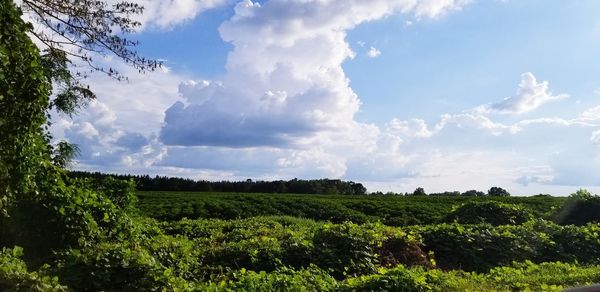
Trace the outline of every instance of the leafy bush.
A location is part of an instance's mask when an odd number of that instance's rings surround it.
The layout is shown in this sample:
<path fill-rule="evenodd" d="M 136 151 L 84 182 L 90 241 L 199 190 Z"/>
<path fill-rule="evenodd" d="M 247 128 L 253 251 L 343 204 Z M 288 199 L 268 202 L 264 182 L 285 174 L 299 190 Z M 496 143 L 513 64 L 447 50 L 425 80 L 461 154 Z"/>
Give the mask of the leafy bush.
<path fill-rule="evenodd" d="M 376 270 L 377 260 L 377 254 L 374 249 L 381 239 L 373 228 L 362 228 L 355 224 L 347 223 L 339 225 L 331 225 L 327 224 L 316 231 L 313 241 L 316 250 L 315 259 L 320 267 L 331 270 L 335 277 L 342 277 L 370 273 Z"/>
<path fill-rule="evenodd" d="M 78 291 L 142 291 L 185 290 L 191 287 L 189 283 L 173 274 L 173 270 L 165 267 L 143 247 L 134 245 L 113 243 L 100 243 L 89 249 L 79 250 L 72 249 L 61 254 L 61 258 L 54 270 L 63 283 L 67 284 L 69 288 Z"/>
<path fill-rule="evenodd" d="M 528 261 L 521 263 L 516 263 L 510 267 L 498 267 L 491 270 L 486 276 L 487 281 L 491 283 L 496 287 L 504 287 L 508 290 L 517 291 L 561 291 L 566 287 L 586 286 L 600 282 L 600 267 L 596 266 L 584 267 L 566 263 L 554 262 L 537 264 Z"/>
<path fill-rule="evenodd" d="M 59 284 L 58 278 L 47 275 L 45 271 L 39 272 L 29 272 L 25 263 L 21 258 L 23 254 L 23 249 L 19 247 L 15 247 L 11 249 L 3 248 L 0 251 L 0 291 L 38 291 L 42 292 L 49 291 L 67 291 L 66 287 Z"/>
<path fill-rule="evenodd" d="M 357 274 L 363 274 L 371 272 L 380 265 L 387 266 L 394 266 L 398 264 L 413 265 L 431 265 L 429 258 L 421 249 L 418 235 L 407 233 L 397 228 L 393 228 L 378 224 L 359 225 L 351 223 L 337 224 L 328 224 L 288 217 L 258 217 L 250 219 L 230 221 L 216 220 L 191 220 L 187 219 L 177 222 L 163 223 L 164 232 L 171 235 L 180 234 L 190 237 L 202 251 L 198 258 L 203 264 L 202 270 L 205 277 L 215 273 L 220 274 L 228 269 L 240 269 L 272 271 L 285 267 L 306 268 L 312 265 L 331 272 L 335 277 L 342 278 Z"/>
<path fill-rule="evenodd" d="M 133 180 L 120 180 L 109 176 L 96 179 L 71 179 L 74 185 L 80 188 L 84 188 L 89 189 L 101 194 L 107 198 L 119 209 L 130 211 L 135 208 L 138 201 L 138 199 L 135 193 L 135 185 Z"/>
<path fill-rule="evenodd" d="M 419 273 L 423 271 L 421 270 L 416 272 L 408 269 L 403 266 L 400 266 L 391 270 L 382 270 L 377 274 L 358 277 L 348 279 L 340 286 L 339 291 L 416 291 L 428 291 L 432 290 L 431 285 L 426 281 L 428 280 Z"/>
<path fill-rule="evenodd" d="M 200 277 L 203 262 L 200 256 L 201 252 L 197 245 L 186 237 L 182 236 L 175 236 L 158 235 L 150 238 L 143 244 L 151 255 L 164 267 L 169 270 L 169 273 L 177 277 L 192 281 Z"/>
<path fill-rule="evenodd" d="M 581 226 L 590 223 L 595 223 L 600 222 L 600 197 L 596 196 L 585 190 L 579 190 L 575 193 L 570 195 L 568 199 L 563 206 L 554 216 L 554 221 L 562 225 L 567 225 L 571 224 Z"/>
<path fill-rule="evenodd" d="M 600 263 L 600 225 L 590 225 L 581 227 L 571 226 L 561 226 L 547 221 L 540 220 L 529 222 L 519 226 L 502 226 L 494 227 L 486 224 L 478 225 L 443 224 L 423 227 L 414 227 L 423 238 L 424 251 L 434 252 L 434 257 L 439 267 L 445 269 L 461 269 L 467 271 L 474 271 L 483 272 L 495 267 L 509 265 L 514 261 L 552 262 L 557 261 L 596 264 Z"/>
<path fill-rule="evenodd" d="M 502 225 L 516 225 L 521 224 L 533 218 L 532 214 L 525 208 L 518 205 L 490 201 L 486 202 L 469 202 L 462 205 L 450 212 L 445 218 L 445 222 L 455 222 L 463 224 L 471 224 L 488 223 L 495 226 Z"/>
<path fill-rule="evenodd" d="M 487 273 L 481 274 L 458 271 L 451 271 L 445 272 L 440 270 L 417 268 L 408 269 L 402 266 L 391 269 L 382 269 L 376 274 L 347 279 L 339 285 L 339 291 L 561 291 L 568 287 L 584 286 L 600 282 L 600 266 L 578 266 L 562 263 L 545 263 L 537 264 L 528 261 L 520 263 L 515 263 L 511 266 L 494 268 Z"/>
<path fill-rule="evenodd" d="M 198 287 L 198 291 L 334 291 L 337 286 L 336 280 L 325 272 L 315 267 L 310 267 L 306 269 L 296 270 L 285 268 L 280 269 L 271 273 L 248 271 L 244 269 L 231 273 L 225 278 L 219 281 L 207 283 Z"/>
<path fill-rule="evenodd" d="M 490 225 L 465 226 L 454 223 L 452 224 L 444 224 L 424 227 L 419 231 L 423 237 L 424 249 L 429 252 L 433 252 L 436 263 L 441 269 L 461 269 L 467 271 L 476 271 L 483 272 L 497 266 L 506 266 L 514 261 L 535 260 L 539 261 L 542 253 L 553 244 L 546 233 L 527 226 L 514 226 L 494 227 Z"/>
<path fill-rule="evenodd" d="M 549 261 L 576 262 L 588 264 L 600 264 L 600 226 L 597 224 L 589 224 L 585 226 L 563 226 L 552 224 L 537 224 L 533 228 L 540 230 L 547 234 L 548 238 L 554 243 L 544 247 L 542 261 Z"/>
<path fill-rule="evenodd" d="M 107 236 L 118 236 L 126 237 L 127 227 L 125 222 L 129 219 L 107 198 L 86 188 L 65 184 L 59 173 L 51 168 L 46 172 L 46 180 L 38 182 L 38 192 L 24 194 L 8 208 L 9 217 L 0 218 L 0 245 L 19 245 L 24 247 L 27 252 L 26 259 L 33 264 L 37 265 L 52 256 L 53 252 L 71 247 L 75 248 L 93 245 Z"/>

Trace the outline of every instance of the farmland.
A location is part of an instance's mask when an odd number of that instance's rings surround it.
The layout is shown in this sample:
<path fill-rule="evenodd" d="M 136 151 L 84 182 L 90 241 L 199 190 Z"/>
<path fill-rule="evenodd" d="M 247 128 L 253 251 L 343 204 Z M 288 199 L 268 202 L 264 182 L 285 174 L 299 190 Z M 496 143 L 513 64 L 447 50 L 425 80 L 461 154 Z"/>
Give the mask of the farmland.
<path fill-rule="evenodd" d="M 104 239 L 92 241 L 91 247 L 71 248 L 54 255 L 56 264 L 29 272 L 32 261 L 19 247 L 2 248 L 0 270 L 1 287 L 11 287 L 17 281 L 23 287 L 41 287 L 45 290 L 97 291 L 102 290 L 147 291 L 470 291 L 476 290 L 497 291 L 531 290 L 553 291 L 600 282 L 600 228 L 598 214 L 600 198 L 582 189 L 569 197 L 533 196 L 529 197 L 369 196 L 286 194 L 155 192 L 134 192 L 132 183 L 106 177 L 98 181 L 88 179 L 80 182 L 92 186 L 113 202 L 120 219 L 101 221 L 106 231 Z M 36 243 L 24 250 L 36 250 Z"/>
<path fill-rule="evenodd" d="M 248 218 L 256 216 L 290 216 L 341 223 L 345 221 L 351 221 L 355 223 L 379 222 L 391 226 L 401 226 L 437 223 L 456 206 L 469 202 L 485 202 L 490 201 L 521 205 L 531 211 L 536 217 L 549 219 L 567 200 L 563 197 L 538 196 L 530 197 L 465 197 L 433 196 L 352 196 L 285 194 L 210 193 L 192 192 L 162 192 L 138 192 L 139 201 L 139 208 L 144 215 L 161 220 L 178 220 L 184 218 L 202 218 L 231 219 Z"/>
<path fill-rule="evenodd" d="M 142 216 L 148 252 L 166 267 L 174 267 L 173 275 L 193 283 L 194 289 L 220 291 L 227 290 L 362 291 L 409 291 L 532 290 L 559 291 L 566 287 L 584 285 L 600 282 L 600 225 L 594 224 L 560 225 L 560 221 L 569 216 L 564 210 L 575 204 L 597 205 L 597 198 L 582 191 L 569 198 L 544 196 L 515 197 L 346 196 L 288 194 L 200 193 L 172 192 L 138 192 L 138 211 Z"/>

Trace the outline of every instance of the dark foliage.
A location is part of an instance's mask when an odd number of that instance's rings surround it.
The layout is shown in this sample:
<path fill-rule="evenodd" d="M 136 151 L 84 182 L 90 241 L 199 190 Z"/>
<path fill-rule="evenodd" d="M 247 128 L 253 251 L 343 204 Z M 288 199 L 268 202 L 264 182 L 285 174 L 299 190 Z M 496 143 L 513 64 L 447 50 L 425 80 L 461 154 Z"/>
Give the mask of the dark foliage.
<path fill-rule="evenodd" d="M 482 197 L 480 196 L 485 196 L 485 193 L 481 192 L 482 191 L 473 190 L 469 190 L 462 193 L 461 196 L 468 196 L 472 197 L 475 196 Z"/>
<path fill-rule="evenodd" d="M 562 207 L 553 217 L 556 222 L 563 225 L 571 224 L 581 226 L 590 223 L 596 223 L 600 222 L 600 197 L 592 194 L 584 190 L 580 190 L 571 195 Z"/>
<path fill-rule="evenodd" d="M 190 179 L 161 176 L 150 177 L 149 175 L 139 175 L 141 176 L 132 175 L 106 174 L 97 172 L 70 171 L 69 175 L 74 178 L 82 178 L 103 179 L 107 177 L 111 177 L 122 180 L 131 180 L 135 181 L 137 190 L 144 191 L 171 191 L 204 192 L 231 192 L 254 193 L 286 193 L 309 194 L 330 194 L 353 195 L 362 195 L 366 194 L 366 189 L 362 184 L 349 181 L 343 181 L 335 179 L 302 180 L 296 179 L 285 181 L 254 181 L 250 180 L 233 182 L 227 181 L 217 181 L 195 180 Z"/>
<path fill-rule="evenodd" d="M 471 224 L 488 223 L 496 226 L 499 225 L 519 225 L 534 218 L 528 209 L 518 205 L 490 201 L 486 202 L 470 202 L 462 205 L 455 209 L 446 216 L 444 222 L 455 222 L 463 224 Z"/>
<path fill-rule="evenodd" d="M 510 193 L 506 190 L 502 188 L 498 187 L 493 187 L 489 189 L 487 195 L 490 196 L 510 196 Z"/>
<path fill-rule="evenodd" d="M 374 222 L 378 221 L 391 226 L 400 226 L 438 223 L 457 206 L 469 202 L 484 202 L 489 201 L 520 205 L 526 207 L 538 218 L 546 218 L 564 203 L 565 198 L 521 197 L 476 197 L 448 196 L 444 197 L 418 196 L 332 196 L 323 195 L 261 194 L 210 193 L 162 192 L 137 192 L 140 199 L 139 208 L 142 214 L 162 220 L 178 220 L 185 217 L 190 218 L 213 218 L 226 219 L 247 218 L 256 216 L 275 215 L 293 216 L 318 220 L 326 220 L 339 223 L 349 221 L 356 223 Z"/>

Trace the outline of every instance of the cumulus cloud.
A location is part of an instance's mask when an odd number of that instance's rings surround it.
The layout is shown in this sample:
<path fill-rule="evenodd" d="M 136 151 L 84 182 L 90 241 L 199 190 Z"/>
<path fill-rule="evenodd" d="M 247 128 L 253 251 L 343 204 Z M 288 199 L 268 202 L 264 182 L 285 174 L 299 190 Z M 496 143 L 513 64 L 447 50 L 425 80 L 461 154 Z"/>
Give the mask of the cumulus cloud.
<path fill-rule="evenodd" d="M 92 101 L 83 112 L 72 120 L 63 117 L 62 122 L 63 126 L 61 138 L 73 143 L 77 144 L 81 152 L 77 159 L 77 163 L 95 165 L 99 166 L 112 165 L 130 166 L 137 165 L 143 165 L 148 166 L 161 159 L 165 153 L 165 149 L 160 144 L 155 137 L 148 137 L 136 132 L 131 132 L 116 125 L 116 115 L 110 108 L 100 101 Z"/>
<path fill-rule="evenodd" d="M 600 142 L 600 119 L 596 115 L 597 107 L 593 107 L 572 118 L 547 118 L 525 119 L 509 122 L 495 120 L 480 113 L 468 112 L 442 115 L 438 121 L 430 125 L 420 119 L 401 120 L 395 119 L 385 125 L 377 139 L 376 147 L 370 152 L 355 157 L 348 162 L 347 176 L 352 179 L 363 178 L 378 188 L 411 190 L 419 186 L 428 186 L 437 191 L 445 190 L 449 187 L 466 187 L 484 189 L 494 185 L 500 185 L 531 194 L 531 189 L 567 192 L 574 186 L 587 187 L 600 185 L 600 155 L 595 145 Z"/>
<path fill-rule="evenodd" d="M 411 137 L 409 138 L 417 137 L 424 138 L 431 137 L 434 133 L 428 129 L 428 126 L 424 120 L 420 119 L 413 119 L 405 121 L 395 118 L 389 122 L 386 126 L 386 132 L 396 135 L 400 137 Z"/>
<path fill-rule="evenodd" d="M 345 38 L 348 30 L 364 22 L 380 19 L 395 13 L 411 13 L 419 17 L 434 17 L 452 9 L 458 9 L 469 1 L 407 1 L 378 0 L 374 1 L 303 1 L 297 0 L 257 2 L 246 0 L 235 5 L 233 17 L 221 25 L 219 30 L 222 38 L 235 46 L 227 59 L 227 74 L 218 82 L 210 81 L 188 82 L 179 87 L 184 101 L 173 104 L 166 112 L 165 123 L 159 136 L 166 145 L 195 146 L 250 147 L 262 146 L 301 148 L 327 139 L 323 133 L 335 133 L 342 141 L 335 141 L 342 144 L 358 137 L 370 137 L 377 128 L 355 122 L 354 117 L 360 106 L 360 100 L 351 88 L 341 65 L 346 60 L 355 56 Z"/>
<path fill-rule="evenodd" d="M 367 52 L 367 56 L 371 58 L 375 58 L 381 55 L 381 51 L 378 49 L 374 47 L 370 47 L 369 51 Z"/>
<path fill-rule="evenodd" d="M 136 16 L 138 21 L 139 21 L 143 24 L 142 29 L 155 27 L 161 29 L 169 28 L 173 26 L 193 19 L 198 15 L 205 11 L 222 6 L 231 1 L 227 0 L 134 0 L 133 2 L 140 4 L 144 7 L 144 13 Z"/>
<path fill-rule="evenodd" d="M 528 72 L 523 74 L 522 74 L 519 86 L 515 96 L 506 98 L 502 101 L 497 103 L 489 104 L 478 107 L 476 111 L 483 113 L 487 113 L 494 112 L 508 114 L 519 114 L 532 111 L 549 102 L 564 99 L 569 96 L 565 94 L 553 95 L 549 89 L 549 83 L 546 81 L 538 82 L 535 76 L 532 73 Z"/>
<path fill-rule="evenodd" d="M 234 46 L 227 59 L 226 72 L 219 80 L 180 81 L 189 77 L 162 72 L 139 79 L 133 78 L 123 86 L 113 82 L 97 81 L 100 100 L 90 105 L 87 113 L 72 120 L 60 119 L 53 124 L 58 135 L 83 146 L 80 168 L 111 170 L 126 166 L 131 173 L 150 172 L 198 178 L 237 179 L 246 177 L 271 179 L 335 177 L 397 185 L 394 189 L 411 190 L 418 186 L 432 186 L 427 191 L 441 191 L 453 186 L 484 189 L 492 185 L 511 186 L 563 184 L 578 182 L 596 184 L 599 163 L 594 159 L 582 173 L 572 170 L 583 160 L 570 157 L 573 152 L 591 154 L 593 143 L 600 141 L 600 107 L 592 108 L 572 118 L 501 119 L 507 116 L 488 116 L 489 113 L 525 113 L 567 95 L 552 95 L 547 82 L 538 82 L 531 73 L 524 74 L 516 95 L 501 102 L 462 112 L 442 115 L 439 120 L 429 123 L 422 119 L 394 119 L 381 127 L 356 121 L 361 102 L 350 86 L 341 63 L 356 56 L 346 41 L 346 32 L 359 24 L 404 12 L 417 20 L 422 17 L 436 17 L 449 11 L 459 9 L 470 1 L 430 0 L 317 1 L 313 0 L 282 0 L 263 2 L 241 1 L 236 5 L 233 17 L 219 28 L 222 38 Z M 177 19 L 154 24 L 159 27 L 168 27 L 194 17 L 184 13 Z M 580 147 L 573 150 L 569 141 L 578 141 Z M 575 173 L 584 179 L 577 180 L 568 173 Z M 562 159 L 572 159 L 573 163 L 559 163 Z M 560 153 L 549 159 L 543 154 Z"/>
<path fill-rule="evenodd" d="M 172 73 L 167 69 L 140 74 L 132 68 L 116 60 L 105 59 L 106 64 L 121 71 L 125 75 L 129 77 L 128 82 L 117 82 L 113 79 L 100 73 L 93 74 L 87 81 L 99 98 L 91 102 L 71 118 L 57 113 L 52 113 L 52 123 L 51 132 L 55 141 L 64 140 L 77 144 L 81 150 L 81 155 L 77 158 L 78 168 L 93 166 L 101 168 L 112 166 L 117 167 L 149 166 L 162 158 L 167 148 L 158 141 L 157 133 L 164 118 L 164 109 L 178 99 L 177 94 L 178 85 L 184 76 L 179 76 Z"/>

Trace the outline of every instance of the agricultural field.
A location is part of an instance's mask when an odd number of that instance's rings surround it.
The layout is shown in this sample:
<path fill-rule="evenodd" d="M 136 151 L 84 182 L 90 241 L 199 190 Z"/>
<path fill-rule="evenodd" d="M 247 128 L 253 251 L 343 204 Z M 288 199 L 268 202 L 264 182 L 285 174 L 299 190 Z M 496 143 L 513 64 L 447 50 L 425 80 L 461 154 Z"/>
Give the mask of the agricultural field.
<path fill-rule="evenodd" d="M 439 223 L 455 207 L 468 202 L 496 202 L 519 205 L 525 208 L 536 217 L 550 219 L 565 202 L 565 197 L 538 196 L 528 197 L 505 197 L 421 196 L 352 196 L 330 195 L 221 193 L 183 192 L 159 192 L 137 192 L 139 199 L 139 209 L 144 215 L 161 220 L 172 220 L 202 218 L 231 219 L 248 218 L 258 216 L 290 216 L 337 223 L 348 221 L 356 223 L 379 222 L 391 226 L 401 226 Z"/>
<path fill-rule="evenodd" d="M 144 242 L 149 254 L 167 267 L 172 267 L 172 276 L 185 280 L 194 289 L 213 291 L 430 291 L 513 291 L 517 290 L 552 291 L 600 282 L 600 225 L 592 223 L 600 218 L 582 216 L 582 210 L 598 208 L 598 198 L 582 191 L 568 198 L 544 196 L 525 197 L 333 196 L 329 195 L 255 194 L 160 192 L 138 192 L 138 212 L 142 215 Z"/>
<path fill-rule="evenodd" d="M 1 249 L 0 258 L 0 287 L 41 287 L 42 291 L 561 291 L 566 288 L 600 284 L 600 198 L 582 190 L 567 198 L 545 196 L 521 197 L 345 196 L 287 194 L 188 193 L 178 192 L 134 192 L 133 183 L 106 178 L 98 181 L 82 180 L 113 202 L 117 220 L 107 215 L 98 227 L 106 229 L 102 240 L 91 239 L 89 247 L 71 248 L 54 254 L 56 264 L 30 271 L 32 259 L 19 247 Z M 25 251 L 40 248 L 35 245 L 25 247 Z"/>

